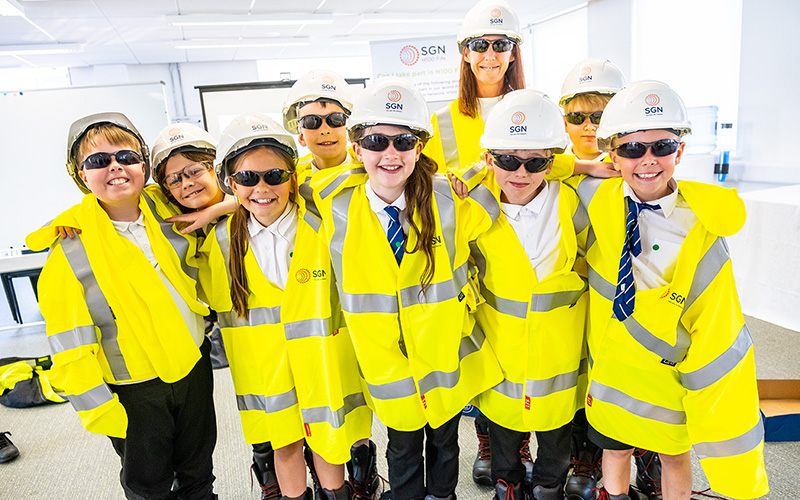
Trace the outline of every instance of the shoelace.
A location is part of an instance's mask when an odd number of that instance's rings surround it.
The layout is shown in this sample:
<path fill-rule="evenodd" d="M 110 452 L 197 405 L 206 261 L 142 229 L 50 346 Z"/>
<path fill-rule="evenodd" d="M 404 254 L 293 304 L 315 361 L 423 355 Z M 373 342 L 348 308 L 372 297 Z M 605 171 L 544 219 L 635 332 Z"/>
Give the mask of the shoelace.
<path fill-rule="evenodd" d="M 603 488 L 593 488 L 590 493 L 592 497 L 596 500 L 610 500 L 610 498 L 608 492 Z M 597 497 L 594 496 L 595 492 L 597 492 Z"/>
<path fill-rule="evenodd" d="M 595 470 L 599 468 L 599 462 L 596 464 L 592 462 L 587 462 L 575 459 L 574 462 L 573 476 L 582 477 L 588 478 L 593 477 Z"/>
<path fill-rule="evenodd" d="M 479 443 L 478 454 L 478 460 L 490 460 L 491 458 L 489 436 L 482 434 L 477 434 L 478 439 Z"/>
<path fill-rule="evenodd" d="M 276 483 L 271 485 L 263 486 L 259 484 L 262 491 L 261 500 L 273 500 L 280 499 L 282 495 L 279 485 Z M 253 490 L 254 482 L 254 474 L 257 474 L 254 470 L 254 465 L 251 465 L 250 469 L 251 483 L 251 491 Z"/>
<path fill-rule="evenodd" d="M 359 499 L 374 500 L 380 497 L 379 493 L 382 493 L 385 489 L 385 485 L 389 484 L 388 480 L 381 475 L 376 473 L 372 477 L 370 481 L 366 482 L 351 480 L 349 481 L 352 488 L 353 489 L 354 499 Z M 380 478 L 380 483 L 376 489 L 370 493 L 369 488 L 376 477 Z"/>
<path fill-rule="evenodd" d="M 653 462 L 657 454 L 653 453 L 650 456 L 650 460 L 645 464 L 643 472 L 640 477 L 644 480 L 651 489 L 650 493 L 658 496 L 662 496 L 662 491 L 661 480 L 659 479 L 652 478 L 649 473 L 649 469 Z M 647 450 L 636 448 L 635 454 L 638 458 L 642 458 L 647 452 Z"/>
<path fill-rule="evenodd" d="M 523 441 L 520 451 L 520 458 L 522 462 L 532 462 L 532 458 L 530 448 L 530 437 L 526 437 Z"/>
<path fill-rule="evenodd" d="M 5 432 L 0 432 L 0 447 L 3 447 L 12 445 L 11 441 L 9 440 L 7 436 L 12 434 L 8 431 L 3 431 Z"/>
<path fill-rule="evenodd" d="M 726 497 L 714 495 L 715 494 L 706 493 L 712 490 L 709 488 L 704 489 L 706 490 L 696 491 L 692 491 L 692 495 L 701 495 L 702 496 L 708 498 L 723 500 L 731 500 Z M 696 499 L 692 496 L 692 500 L 703 500 L 701 499 Z"/>
<path fill-rule="evenodd" d="M 496 482 L 499 484 L 506 487 L 505 494 L 501 500 L 515 500 L 513 488 L 515 485 L 507 483 L 504 479 L 500 479 Z M 518 500 L 523 500 L 522 498 Z"/>

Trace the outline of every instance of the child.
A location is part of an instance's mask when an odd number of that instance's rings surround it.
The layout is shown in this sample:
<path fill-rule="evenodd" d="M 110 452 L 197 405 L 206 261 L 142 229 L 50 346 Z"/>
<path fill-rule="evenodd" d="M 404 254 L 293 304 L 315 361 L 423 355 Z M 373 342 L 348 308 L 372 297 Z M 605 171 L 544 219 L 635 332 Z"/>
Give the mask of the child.
<path fill-rule="evenodd" d="M 208 342 L 204 342 L 203 317 L 209 310 L 196 298 L 196 268 L 191 265 L 196 243 L 192 235 L 179 235 L 163 218 L 175 212 L 141 194 L 150 171 L 147 146 L 129 120 L 120 113 L 102 113 L 81 118 L 70 127 L 68 145 L 68 172 L 86 194 L 81 204 L 59 216 L 53 224 L 78 228 L 83 233 L 73 239 L 55 240 L 49 226 L 28 236 L 28 246 L 38 250 L 52 244 L 51 253 L 39 279 L 40 303 L 53 355 L 52 382 L 66 391 L 86 430 L 109 436 L 122 464 L 121 483 L 127 497 L 213 499 L 212 453 L 216 442 L 216 423 L 212 396 L 213 386 Z"/>
<path fill-rule="evenodd" d="M 664 500 L 690 499 L 692 476 L 689 448 L 693 446 L 714 491 L 737 498 L 755 498 L 769 491 L 763 460 L 763 429 L 759 414 L 752 342 L 741 313 L 724 236 L 738 232 L 745 220 L 744 204 L 733 190 L 687 181 L 676 182 L 672 176 L 685 148 L 680 138 L 691 129 L 681 97 L 660 81 L 637 81 L 620 90 L 607 105 L 597 134 L 600 150 L 609 151 L 615 169 L 620 171 L 623 179 L 581 179 L 576 188 L 593 224 L 586 256 L 589 271 L 590 305 L 588 342 L 591 378 L 586 403 L 590 439 L 603 448 L 603 498 L 628 499 L 630 460 L 635 446 L 660 453 Z"/>
<path fill-rule="evenodd" d="M 426 103 L 421 94 L 404 80 L 383 77 L 368 85 L 355 104 L 349 131 L 360 166 L 346 171 L 338 170 L 329 175 L 319 174 L 312 182 L 331 256 L 344 313 L 367 388 L 368 403 L 388 429 L 387 459 L 391 497 L 395 500 L 430 498 L 454 499 L 458 473 L 458 423 L 462 408 L 477 394 L 499 382 L 502 376 L 493 354 L 471 314 L 478 300 L 468 265 L 468 243 L 492 223 L 486 209 L 496 216 L 499 208 L 490 195 L 483 198 L 486 210 L 473 200 L 456 200 L 445 178 L 435 174 L 438 166 L 420 151 L 432 132 Z M 429 460 L 423 466 L 423 447 Z"/>
<path fill-rule="evenodd" d="M 481 142 L 488 170 L 481 169 L 482 182 L 501 202 L 503 213 L 472 247 L 472 255 L 478 266 L 482 294 L 487 301 L 478 308 L 476 317 L 503 369 L 504 381 L 476 397 L 475 403 L 489 420 L 493 477 L 497 499 L 525 499 L 525 469 L 518 451 L 533 430 L 539 447 L 531 481 L 536 500 L 564 500 L 563 490 L 570 461 L 570 422 L 584 395 L 586 369 L 582 346 L 586 303 L 585 282 L 573 269 L 577 255 L 577 234 L 586 228 L 586 218 L 575 191 L 555 181 L 546 181 L 555 153 L 562 153 L 568 142 L 558 107 L 543 94 L 533 90 L 519 90 L 507 94 L 490 115 Z"/>
<path fill-rule="evenodd" d="M 222 133 L 215 166 L 222 188 L 236 196 L 240 204 L 233 216 L 219 223 L 202 248 L 209 257 L 208 276 L 203 276 L 204 289 L 209 290 L 211 305 L 218 311 L 236 392 L 244 434 L 248 443 L 271 443 L 275 450 L 275 468 L 283 498 L 312 499 L 312 492 L 306 486 L 303 437 L 314 452 L 314 464 L 320 480 L 324 499 L 349 499 L 352 491 L 344 481 L 344 466 L 353 443 L 370 435 L 371 414 L 364 400 L 351 346 L 330 292 L 331 276 L 328 258 L 316 231 L 320 222 L 308 209 L 307 201 L 297 195 L 296 148 L 292 137 L 265 115 L 240 115 Z"/>
<path fill-rule="evenodd" d="M 322 170 L 353 162 L 352 152 L 348 148 L 346 121 L 352 111 L 352 99 L 348 83 L 337 73 L 327 70 L 315 70 L 298 79 L 292 87 L 284 104 L 283 113 L 284 126 L 292 133 L 299 133 L 298 142 L 302 145 L 308 147 L 311 153 L 298 161 L 298 180 L 301 192 L 305 190 L 312 175 Z M 375 500 L 380 484 L 380 478 L 377 471 L 377 457 L 375 445 L 368 439 L 355 443 L 351 452 L 352 460 L 347 463 L 350 483 L 354 491 L 355 498 Z M 316 474 L 312 467 L 312 475 Z"/>

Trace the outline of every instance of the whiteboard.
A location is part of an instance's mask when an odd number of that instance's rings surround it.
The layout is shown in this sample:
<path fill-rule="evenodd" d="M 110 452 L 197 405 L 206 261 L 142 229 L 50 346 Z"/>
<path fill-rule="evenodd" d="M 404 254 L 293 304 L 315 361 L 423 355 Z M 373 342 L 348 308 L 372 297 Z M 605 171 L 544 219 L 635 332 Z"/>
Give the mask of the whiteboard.
<path fill-rule="evenodd" d="M 0 249 L 11 247 L 18 248 L 22 246 L 26 235 L 51 220 L 65 209 L 81 201 L 83 195 L 66 172 L 68 128 L 76 119 L 94 113 L 112 111 L 121 112 L 130 119 L 147 142 L 154 141 L 159 131 L 169 123 L 163 82 L 107 86 L 77 87 L 28 91 L 0 91 L 0 214 Z"/>

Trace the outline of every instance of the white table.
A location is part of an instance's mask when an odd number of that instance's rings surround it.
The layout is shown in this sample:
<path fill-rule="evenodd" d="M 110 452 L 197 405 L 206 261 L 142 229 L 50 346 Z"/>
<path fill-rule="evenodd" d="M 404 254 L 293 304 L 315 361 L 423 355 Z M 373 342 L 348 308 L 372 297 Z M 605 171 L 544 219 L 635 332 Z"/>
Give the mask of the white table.
<path fill-rule="evenodd" d="M 11 310 L 13 319 L 18 323 L 22 323 L 22 319 L 19 308 L 13 283 L 13 279 L 19 277 L 28 277 L 30 280 L 35 293 L 37 292 L 37 285 L 39 273 L 44 265 L 48 254 L 47 252 L 20 255 L 18 256 L 0 258 L 0 276 L 9 306 Z"/>

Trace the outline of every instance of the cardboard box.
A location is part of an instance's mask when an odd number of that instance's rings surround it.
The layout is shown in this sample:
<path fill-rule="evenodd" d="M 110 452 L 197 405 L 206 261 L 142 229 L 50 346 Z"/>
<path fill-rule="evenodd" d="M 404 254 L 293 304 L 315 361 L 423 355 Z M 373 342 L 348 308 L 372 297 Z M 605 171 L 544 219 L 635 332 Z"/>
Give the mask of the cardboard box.
<path fill-rule="evenodd" d="M 760 402 L 760 407 L 764 416 L 765 434 L 765 441 L 800 441 L 800 380 L 781 379 L 757 380 Z"/>

